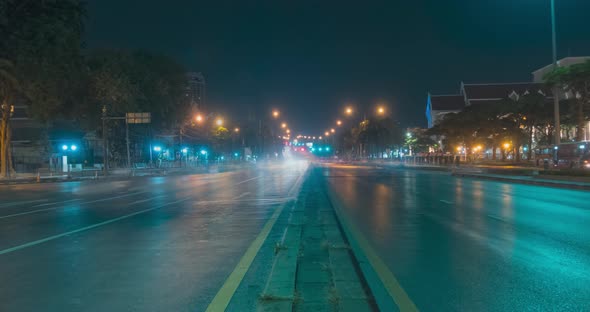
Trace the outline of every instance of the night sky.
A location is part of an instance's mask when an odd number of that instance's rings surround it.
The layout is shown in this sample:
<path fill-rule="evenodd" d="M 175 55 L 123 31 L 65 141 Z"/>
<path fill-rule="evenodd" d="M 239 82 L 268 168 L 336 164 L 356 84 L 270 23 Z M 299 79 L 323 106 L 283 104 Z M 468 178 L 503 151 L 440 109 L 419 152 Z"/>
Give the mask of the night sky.
<path fill-rule="evenodd" d="M 530 72 L 551 62 L 551 44 L 549 0 L 498 0 L 486 1 L 464 0 L 314 1 L 275 1 L 88 0 L 87 47 L 141 48 L 171 56 L 191 70 L 204 72 L 208 85 L 208 104 L 211 109 L 231 112 L 232 117 L 244 116 L 250 110 L 263 112 L 275 107 L 283 111 L 296 131 L 312 134 L 323 132 L 342 110 L 345 102 L 369 107 L 379 102 L 390 104 L 395 118 L 405 126 L 426 126 L 424 114 L 427 92 L 447 94 L 458 92 L 460 82 L 518 82 L 531 80 Z M 557 0 L 559 57 L 590 55 L 590 0 Z"/>

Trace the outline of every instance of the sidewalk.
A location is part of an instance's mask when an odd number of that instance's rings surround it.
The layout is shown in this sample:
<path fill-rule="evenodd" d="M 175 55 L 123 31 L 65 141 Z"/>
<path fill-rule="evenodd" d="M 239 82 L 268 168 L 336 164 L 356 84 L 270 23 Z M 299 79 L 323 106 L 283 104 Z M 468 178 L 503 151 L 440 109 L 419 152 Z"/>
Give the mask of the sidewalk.
<path fill-rule="evenodd" d="M 553 187 L 572 189 L 590 190 L 590 181 L 585 181 L 588 179 L 583 179 L 581 180 L 575 177 L 559 177 L 536 175 L 538 176 L 510 175 L 494 174 L 479 172 L 457 170 L 452 173 L 453 176 L 470 178 L 474 178 L 499 181 L 516 183 L 534 185 Z"/>
<path fill-rule="evenodd" d="M 180 174 L 196 174 L 229 171 L 248 167 L 247 163 L 243 165 L 230 164 L 226 165 L 216 165 L 197 167 L 163 168 L 149 168 L 135 169 L 131 170 L 126 168 L 118 169 L 111 169 L 106 177 L 101 170 L 93 170 L 73 171 L 69 173 L 64 173 L 46 174 L 40 175 L 32 173 L 21 173 L 10 179 L 4 179 L 0 178 L 0 185 L 24 184 L 39 183 L 51 183 L 94 180 L 110 180 L 125 179 L 135 177 L 158 176 Z"/>

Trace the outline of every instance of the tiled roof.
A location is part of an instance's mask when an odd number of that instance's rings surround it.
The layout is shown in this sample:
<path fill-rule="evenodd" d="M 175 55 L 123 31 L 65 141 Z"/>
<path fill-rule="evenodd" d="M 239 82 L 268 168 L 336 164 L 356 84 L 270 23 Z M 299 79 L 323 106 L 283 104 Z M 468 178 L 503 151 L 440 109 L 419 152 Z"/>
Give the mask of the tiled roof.
<path fill-rule="evenodd" d="M 464 108 L 465 104 L 464 97 L 461 95 L 432 95 L 430 96 L 432 110 L 444 111 L 455 110 L 460 110 Z"/>
<path fill-rule="evenodd" d="M 526 82 L 528 83 L 479 84 L 463 84 L 462 92 L 466 97 L 468 101 L 475 100 L 495 100 L 508 98 L 513 92 L 520 96 L 529 93 L 542 91 L 544 95 L 551 95 L 551 89 L 542 83 Z"/>

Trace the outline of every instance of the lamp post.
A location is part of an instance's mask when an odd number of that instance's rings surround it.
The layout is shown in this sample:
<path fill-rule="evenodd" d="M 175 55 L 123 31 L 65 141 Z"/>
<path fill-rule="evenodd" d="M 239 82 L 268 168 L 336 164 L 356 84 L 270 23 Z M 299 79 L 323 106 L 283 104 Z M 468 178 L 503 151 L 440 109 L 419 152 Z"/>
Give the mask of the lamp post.
<path fill-rule="evenodd" d="M 102 110 L 102 120 L 103 150 L 103 168 L 105 177 L 108 173 L 108 146 L 106 130 L 107 110 L 106 105 L 103 105 Z"/>
<path fill-rule="evenodd" d="M 554 118 L 555 136 L 554 140 L 556 145 L 560 145 L 560 114 L 559 101 L 558 88 L 554 87 L 553 91 L 554 105 Z M 557 52 L 556 33 L 555 0 L 551 0 L 551 11 L 552 33 L 552 43 L 553 65 L 553 70 L 557 69 L 558 64 L 557 63 Z"/>

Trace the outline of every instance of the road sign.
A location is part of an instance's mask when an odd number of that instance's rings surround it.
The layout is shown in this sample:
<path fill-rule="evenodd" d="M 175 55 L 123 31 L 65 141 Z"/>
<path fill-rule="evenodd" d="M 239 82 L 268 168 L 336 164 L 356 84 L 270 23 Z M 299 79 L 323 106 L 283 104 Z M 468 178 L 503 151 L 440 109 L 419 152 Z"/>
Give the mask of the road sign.
<path fill-rule="evenodd" d="M 126 113 L 126 120 L 128 124 L 142 124 L 151 123 L 151 113 L 147 112 L 143 112 L 145 113 Z"/>

